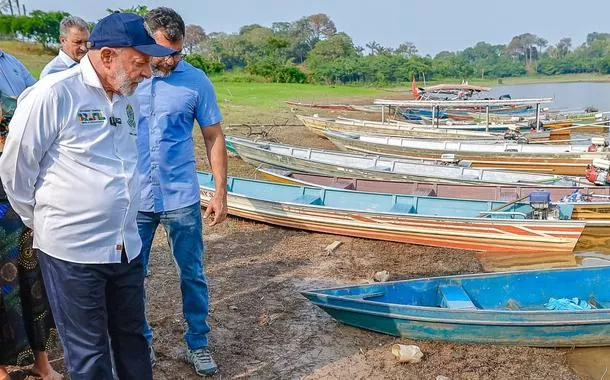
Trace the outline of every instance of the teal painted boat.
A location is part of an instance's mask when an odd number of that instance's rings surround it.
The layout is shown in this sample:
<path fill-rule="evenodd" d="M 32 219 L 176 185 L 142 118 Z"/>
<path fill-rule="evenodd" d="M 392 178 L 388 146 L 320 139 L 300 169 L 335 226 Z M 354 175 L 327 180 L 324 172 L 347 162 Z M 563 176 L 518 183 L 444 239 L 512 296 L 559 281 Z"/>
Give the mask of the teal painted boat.
<path fill-rule="evenodd" d="M 550 204 L 550 194 L 537 194 L 527 202 L 505 202 L 378 193 L 291 185 L 244 178 L 228 177 L 228 208 L 230 214 L 271 224 L 313 231 L 367 238 L 450 248 L 496 252 L 519 251 L 532 253 L 548 250 L 559 252 L 571 252 L 585 227 L 586 222 L 569 220 L 574 206 L 565 204 L 555 205 Z M 202 204 L 206 206 L 214 194 L 213 176 L 207 173 L 198 173 Z"/>
<path fill-rule="evenodd" d="M 460 343 L 498 344 L 549 347 L 600 346 L 610 345 L 610 266 L 529 271 L 438 277 L 314 290 L 301 292 L 306 298 L 342 323 L 386 334 L 414 339 L 450 341 Z"/>

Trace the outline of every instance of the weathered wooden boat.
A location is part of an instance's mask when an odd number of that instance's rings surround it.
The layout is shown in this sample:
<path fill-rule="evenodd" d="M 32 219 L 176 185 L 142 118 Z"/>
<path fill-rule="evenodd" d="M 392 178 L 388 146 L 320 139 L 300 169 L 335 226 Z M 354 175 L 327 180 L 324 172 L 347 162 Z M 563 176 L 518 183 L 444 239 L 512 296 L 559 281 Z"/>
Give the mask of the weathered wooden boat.
<path fill-rule="evenodd" d="M 530 142 L 547 141 L 551 139 L 551 133 L 546 131 L 520 133 L 516 131 L 497 132 L 487 132 L 476 130 L 466 130 L 443 128 L 438 128 L 422 125 L 403 125 L 399 123 L 386 123 L 363 120 L 342 118 L 311 117 L 307 116 L 297 115 L 296 117 L 311 131 L 318 136 L 325 137 L 325 131 L 329 130 L 346 133 L 349 132 L 374 135 L 418 138 L 423 139 L 432 138 L 441 140 L 446 139 L 466 140 L 487 141 L 491 143 L 504 142 L 507 140 L 516 140 Z"/>
<path fill-rule="evenodd" d="M 321 289 L 301 292 L 306 298 L 342 323 L 390 335 L 423 340 L 441 340 L 459 343 L 493 344 L 548 347 L 602 346 L 610 345 L 610 266 L 506 272 L 499 273 L 449 276 Z M 555 304 L 568 305 L 568 310 L 548 309 Z"/>
<path fill-rule="evenodd" d="M 444 154 L 453 154 L 461 159 L 470 161 L 474 167 L 500 168 L 509 170 L 548 173 L 563 175 L 583 175 L 587 166 L 593 159 L 598 158 L 606 159 L 610 153 L 603 138 L 599 144 L 593 147 L 584 145 L 551 145 L 506 143 L 502 144 L 478 144 L 474 142 L 444 141 L 434 141 L 419 139 L 409 139 L 397 137 L 364 135 L 326 131 L 325 136 L 342 150 L 410 157 L 416 157 L 438 159 Z"/>
<path fill-rule="evenodd" d="M 517 250 L 526 252 L 545 250 L 572 251 L 585 227 L 585 222 L 569 220 L 572 210 L 572 205 L 557 205 L 545 215 L 547 219 L 533 219 L 543 217 L 538 213 L 537 200 L 533 200 L 529 203 L 514 203 L 400 195 L 381 193 L 371 193 L 289 185 L 257 180 L 231 177 L 228 181 L 228 213 L 237 216 L 277 225 L 313 231 L 423 245 L 471 250 L 501 252 Z M 207 205 L 214 193 L 213 175 L 205 173 L 198 173 L 202 204 Z"/>
<path fill-rule="evenodd" d="M 508 202 L 526 198 L 530 193 L 541 190 L 549 192 L 553 202 L 561 202 L 573 205 L 572 219 L 577 220 L 585 219 L 592 220 L 610 220 L 610 187 L 580 187 L 568 186 L 564 187 L 552 186 L 547 187 L 539 185 L 508 185 L 486 186 L 459 184 L 430 183 L 409 181 L 400 182 L 384 181 L 303 173 L 283 169 L 260 167 L 258 169 L 264 179 L 282 183 L 306 186 L 314 186 L 370 192 L 379 192 L 467 199 L 484 199 Z"/>
<path fill-rule="evenodd" d="M 289 105 L 297 107 L 310 108 L 316 108 L 334 110 L 351 111 L 355 110 L 351 105 L 347 104 L 325 104 L 307 103 L 288 101 L 284 102 Z"/>
<path fill-rule="evenodd" d="M 227 149 L 235 152 L 245 161 L 255 166 L 263 164 L 303 172 L 379 180 L 432 182 L 437 183 L 461 183 L 487 185 L 508 184 L 525 184 L 555 186 L 595 186 L 582 177 L 570 177 L 545 174 L 513 172 L 508 171 L 468 167 L 468 162 L 454 161 L 452 157 L 444 157 L 448 161 L 419 159 L 407 159 L 374 155 L 352 154 L 348 153 L 264 142 L 257 142 L 232 136 L 226 136 Z"/>

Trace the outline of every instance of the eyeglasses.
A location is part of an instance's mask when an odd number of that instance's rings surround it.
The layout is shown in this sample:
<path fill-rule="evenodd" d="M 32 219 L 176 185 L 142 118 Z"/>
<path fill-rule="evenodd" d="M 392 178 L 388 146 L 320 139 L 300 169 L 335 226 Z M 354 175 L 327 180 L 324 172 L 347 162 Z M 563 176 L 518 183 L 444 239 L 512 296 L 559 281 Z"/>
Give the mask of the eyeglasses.
<path fill-rule="evenodd" d="M 182 60 L 184 57 L 184 53 L 183 55 L 182 51 L 178 51 L 164 57 L 166 59 L 171 58 L 174 62 L 178 62 Z"/>

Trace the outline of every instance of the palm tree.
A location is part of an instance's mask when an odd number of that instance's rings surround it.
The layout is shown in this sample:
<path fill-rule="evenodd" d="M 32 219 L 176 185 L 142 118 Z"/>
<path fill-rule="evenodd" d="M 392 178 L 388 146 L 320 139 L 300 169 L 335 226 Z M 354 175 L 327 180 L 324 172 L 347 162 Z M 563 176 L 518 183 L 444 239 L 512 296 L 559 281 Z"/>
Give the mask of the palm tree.
<path fill-rule="evenodd" d="M 374 41 L 367 43 L 365 46 L 371 50 L 371 55 L 375 55 L 380 50 L 381 46 L 380 44 L 375 41 Z"/>

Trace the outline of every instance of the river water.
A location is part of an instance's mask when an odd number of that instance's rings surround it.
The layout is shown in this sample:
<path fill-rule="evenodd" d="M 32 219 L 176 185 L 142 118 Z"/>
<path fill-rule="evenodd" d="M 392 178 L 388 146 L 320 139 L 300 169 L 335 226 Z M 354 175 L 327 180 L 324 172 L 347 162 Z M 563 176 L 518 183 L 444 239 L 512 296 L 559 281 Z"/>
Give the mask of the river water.
<path fill-rule="evenodd" d="M 547 107 L 554 109 L 572 111 L 582 111 L 587 107 L 594 107 L 601 111 L 610 111 L 610 83 L 598 82 L 573 82 L 571 83 L 551 83 L 519 85 L 500 85 L 494 88 L 484 96 L 497 97 L 504 94 L 510 94 L 513 99 L 518 98 L 554 98 L 553 102 Z"/>

